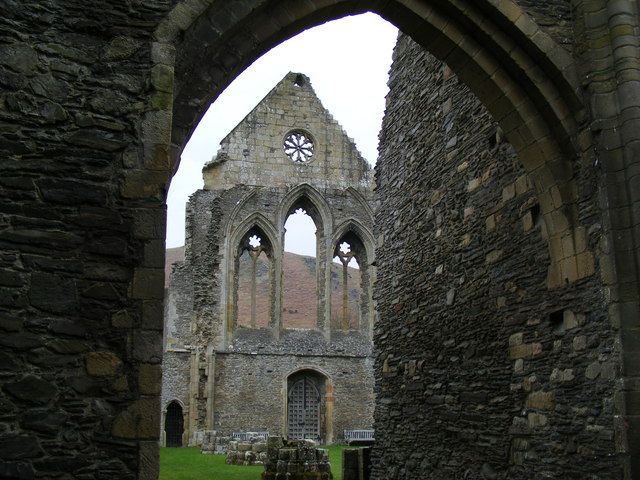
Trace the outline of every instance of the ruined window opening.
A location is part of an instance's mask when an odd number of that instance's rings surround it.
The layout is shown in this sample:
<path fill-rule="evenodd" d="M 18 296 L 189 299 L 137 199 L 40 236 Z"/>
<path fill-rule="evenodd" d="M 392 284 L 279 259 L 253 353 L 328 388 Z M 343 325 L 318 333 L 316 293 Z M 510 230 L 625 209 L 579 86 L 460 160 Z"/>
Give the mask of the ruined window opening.
<path fill-rule="evenodd" d="M 288 216 L 284 226 L 285 233 L 284 238 L 282 304 L 282 327 L 287 328 L 317 328 L 318 281 L 317 276 L 317 260 L 316 256 L 317 246 L 317 228 L 313 216 L 309 214 L 307 208 L 297 205 Z"/>
<path fill-rule="evenodd" d="M 236 287 L 234 292 L 235 302 L 235 322 L 238 327 L 261 328 L 269 326 L 271 318 L 271 293 L 272 265 L 270 254 L 269 244 L 263 240 L 261 235 L 253 231 L 244 236 L 239 246 L 234 277 Z"/>
<path fill-rule="evenodd" d="M 294 130 L 287 134 L 284 140 L 283 148 L 285 153 L 289 159 L 296 163 L 300 163 L 300 164 L 308 162 L 312 159 L 314 151 L 314 142 L 309 133 L 299 130 Z"/>
<path fill-rule="evenodd" d="M 333 253 L 332 276 L 331 316 L 334 327 L 344 330 L 358 329 L 361 311 L 362 280 L 358 256 L 363 257 L 364 248 L 355 235 L 349 234 L 337 243 Z"/>
<path fill-rule="evenodd" d="M 295 79 L 293 83 L 293 85 L 299 87 L 304 85 L 305 81 L 305 80 L 303 76 L 304 75 L 298 74 Z"/>

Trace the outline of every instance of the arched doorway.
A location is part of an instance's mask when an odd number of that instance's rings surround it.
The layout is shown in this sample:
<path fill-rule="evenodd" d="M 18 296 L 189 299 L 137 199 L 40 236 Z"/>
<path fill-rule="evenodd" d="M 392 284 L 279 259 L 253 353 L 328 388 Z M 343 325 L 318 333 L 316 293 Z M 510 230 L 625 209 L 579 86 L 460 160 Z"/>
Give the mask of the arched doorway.
<path fill-rule="evenodd" d="M 326 388 L 326 377 L 313 370 L 303 370 L 290 375 L 287 381 L 287 409 L 286 432 L 288 440 L 310 439 L 321 442 L 326 440 L 326 423 L 327 411 L 324 396 Z"/>
<path fill-rule="evenodd" d="M 180 404 L 173 400 L 167 407 L 165 419 L 165 424 L 166 446 L 169 447 L 182 447 L 183 445 L 182 439 L 184 431 L 184 421 L 183 410 Z"/>
<path fill-rule="evenodd" d="M 565 181 L 572 167 L 566 163 L 566 150 L 572 150 L 571 138 L 575 132 L 570 117 L 554 118 L 555 114 L 543 109 L 530 108 L 535 104 L 538 92 L 554 112 L 558 106 L 571 109 L 574 98 L 569 87 L 571 79 L 560 79 L 547 85 L 546 78 L 561 78 L 553 74 L 557 64 L 551 59 L 545 67 L 551 67 L 548 71 L 540 72 L 534 64 L 530 70 L 533 74 L 519 71 L 530 59 L 521 57 L 520 51 L 511 58 L 507 53 L 496 66 L 494 53 L 508 50 L 504 44 L 485 47 L 475 45 L 475 40 L 490 35 L 489 43 L 503 39 L 504 33 L 520 38 L 528 25 L 505 28 L 505 23 L 500 21 L 504 12 L 494 12 L 497 18 L 475 18 L 475 12 L 460 17 L 449 11 L 440 11 L 434 6 L 435 11 L 389 12 L 385 17 L 392 19 L 439 58 L 445 60 L 463 81 L 467 81 L 474 91 L 500 124 L 532 179 L 540 199 L 541 211 L 547 218 L 547 233 L 553 238 L 562 235 L 570 244 L 573 225 L 564 215 L 571 212 L 575 199 L 571 180 Z M 180 82 L 178 71 L 174 113 L 180 113 L 184 123 L 174 122 L 175 139 L 191 130 L 188 110 L 180 108 L 180 93 L 190 91 L 187 81 Z M 562 260 L 574 260 L 552 252 L 550 273 L 557 271 Z M 307 21 L 314 23 L 317 17 L 310 15 L 308 19 L 302 15 L 290 24 L 293 31 Z M 547 95 L 546 86 L 568 93 L 558 96 L 558 101 Z M 386 362 L 382 370 L 384 374 L 395 375 L 396 366 L 390 361 L 391 367 Z M 421 28 L 414 28 L 408 19 L 423 21 L 420 16 L 429 20 Z M 305 393 L 308 386 L 303 382 L 287 393 Z M 242 46 L 235 46 L 243 63 L 249 56 Z M 533 53 L 538 50 L 538 40 L 530 38 L 527 44 Z M 552 189 L 561 205 L 567 208 L 559 209 L 549 195 Z M 415 371 L 411 361 L 401 366 L 408 372 Z M 455 292 L 455 288 L 447 297 L 446 303 L 453 303 Z M 498 30 L 498 36 L 484 30 L 489 26 Z M 539 73 L 546 80 L 538 83 L 533 77 Z M 528 89 L 528 81 L 534 81 L 533 89 Z M 399 303 L 394 308 L 399 311 L 404 305 Z M 519 86 L 518 78 L 526 78 Z M 459 21 L 463 17 L 471 22 Z M 552 280 L 558 275 L 548 275 Z M 221 72 L 216 78 L 225 77 Z M 218 51 L 226 50 L 220 45 Z M 182 96 L 193 96 L 189 93 Z"/>

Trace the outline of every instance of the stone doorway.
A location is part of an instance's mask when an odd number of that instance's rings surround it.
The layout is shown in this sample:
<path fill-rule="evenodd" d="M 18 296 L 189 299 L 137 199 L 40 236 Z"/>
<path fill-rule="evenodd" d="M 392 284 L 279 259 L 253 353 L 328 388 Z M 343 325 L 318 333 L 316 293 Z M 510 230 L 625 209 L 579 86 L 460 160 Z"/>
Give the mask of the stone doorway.
<path fill-rule="evenodd" d="M 291 375 L 288 380 L 287 399 L 287 439 L 292 440 L 310 439 L 321 442 L 327 438 L 324 427 L 326 415 L 325 403 L 323 400 L 325 388 L 325 378 L 313 370 L 305 370 Z"/>
<path fill-rule="evenodd" d="M 175 401 L 169 404 L 166 411 L 165 423 L 166 445 L 168 447 L 182 447 L 183 445 L 182 439 L 184 431 L 184 423 L 183 408 Z"/>

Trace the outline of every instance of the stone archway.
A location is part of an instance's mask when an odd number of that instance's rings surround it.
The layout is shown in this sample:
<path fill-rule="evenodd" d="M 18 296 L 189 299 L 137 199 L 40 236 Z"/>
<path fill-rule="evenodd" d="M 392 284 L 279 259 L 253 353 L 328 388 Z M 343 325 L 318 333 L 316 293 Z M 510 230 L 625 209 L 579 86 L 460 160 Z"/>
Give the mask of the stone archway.
<path fill-rule="evenodd" d="M 6 476 L 62 476 L 87 467 L 104 478 L 157 477 L 157 441 L 160 424 L 159 389 L 166 187 L 177 164 L 178 153 L 204 109 L 238 72 L 270 47 L 308 26 L 364 10 L 362 1 L 131 2 L 106 9 L 102 3 L 61 0 L 44 8 L 39 3 L 9 2 L 3 12 L 5 40 L 2 47 L 3 88 L 2 171 L 2 227 L 3 271 L 2 364 L 9 373 L 2 378 L 7 428 L 2 430 L 1 473 Z M 573 1 L 576 53 L 571 57 L 513 1 L 432 1 L 372 1 L 366 6 L 390 20 L 450 65 L 493 113 L 534 179 L 540 207 L 557 246 L 551 261 L 552 285 L 568 277 L 580 236 L 575 236 L 573 158 L 603 169 L 602 204 L 593 214 L 603 222 L 602 288 L 607 294 L 607 319 L 617 331 L 614 353 L 621 358 L 614 368 L 618 386 L 611 411 L 619 453 L 626 458 L 626 479 L 638 473 L 637 351 L 638 301 L 636 164 L 638 139 L 637 34 L 638 14 L 635 2 Z M 39 420 L 44 407 L 54 415 Z M 580 99 L 580 88 L 588 93 L 587 100 Z M 60 439 L 51 442 L 50 431 Z M 389 361 L 387 374 L 396 366 Z"/>
<path fill-rule="evenodd" d="M 441 60 L 446 62 L 480 99 L 499 124 L 532 178 L 539 197 L 540 207 L 553 243 L 572 242 L 575 253 L 567 253 L 561 249 L 551 249 L 552 259 L 549 269 L 549 281 L 554 287 L 590 275 L 589 260 L 578 261 L 578 252 L 583 239 L 577 229 L 575 206 L 576 197 L 571 162 L 578 154 L 578 120 L 584 113 L 576 78 L 575 66 L 568 52 L 558 45 L 515 2 L 507 1 L 497 6 L 490 2 L 443 2 L 442 6 L 419 2 L 409 7 L 393 2 L 370 6 L 367 10 L 377 13 L 397 25 Z M 262 53 L 302 29 L 335 18 L 364 11 L 357 2 L 343 1 L 330 7 L 321 1 L 294 7 L 283 1 L 264 9 L 234 8 L 235 27 L 220 28 L 212 35 L 211 25 L 221 25 L 229 10 L 217 4 L 181 9 L 159 29 L 159 50 L 165 44 L 176 48 L 176 55 L 166 59 L 157 67 L 174 72 L 171 136 L 172 152 L 179 152 L 204 111 L 234 76 Z M 225 33 L 239 26 L 252 34 L 234 37 Z M 182 30 L 188 32 L 177 43 L 175 35 Z"/>
<path fill-rule="evenodd" d="M 168 447 L 183 447 L 184 423 L 184 415 L 182 406 L 176 401 L 171 401 L 165 411 L 164 425 L 165 445 Z"/>
<path fill-rule="evenodd" d="M 286 413 L 285 432 L 288 440 L 299 440 L 308 439 L 323 443 L 331 442 L 333 438 L 333 402 L 331 380 L 324 374 L 315 369 L 301 368 L 286 377 Z"/>
<path fill-rule="evenodd" d="M 506 137 L 515 149 L 533 184 L 549 238 L 550 262 L 547 279 L 548 287 L 555 288 L 578 281 L 594 273 L 592 254 L 586 249 L 584 231 L 580 229 L 576 208 L 576 187 L 571 162 L 580 152 L 578 137 L 581 132 L 578 125 L 585 114 L 575 78 L 575 68 L 569 55 L 532 22 L 525 12 L 513 3 L 470 5 L 443 3 L 436 6 L 417 3 L 409 7 L 392 4 L 370 9 L 391 20 L 439 58 L 447 62 L 458 76 L 465 81 L 497 121 Z M 328 11 L 314 4 L 289 12 L 287 2 L 280 2 L 269 12 L 283 15 L 276 23 L 261 16 L 263 11 L 243 12 L 241 8 L 234 11 L 238 24 L 250 32 L 255 22 L 260 24 L 260 33 L 249 41 L 245 38 L 221 35 L 221 44 L 214 39 L 198 50 L 190 50 L 189 41 L 200 37 L 197 32 L 207 30 L 210 24 L 218 25 L 216 8 L 209 9 L 189 27 L 190 21 L 183 16 L 180 21 L 187 32 L 186 41 L 178 46 L 181 61 L 176 64 L 175 101 L 173 111 L 173 138 L 177 152 L 181 138 L 187 137 L 202 110 L 217 93 L 198 90 L 199 74 L 223 86 L 258 53 L 292 33 L 316 22 L 359 11 L 351 2 L 342 2 Z M 188 80 L 181 84 L 181 68 L 188 64 Z M 198 60 L 211 53 L 207 60 L 209 67 L 199 69 Z M 216 58 L 215 53 L 223 51 L 225 58 Z"/>

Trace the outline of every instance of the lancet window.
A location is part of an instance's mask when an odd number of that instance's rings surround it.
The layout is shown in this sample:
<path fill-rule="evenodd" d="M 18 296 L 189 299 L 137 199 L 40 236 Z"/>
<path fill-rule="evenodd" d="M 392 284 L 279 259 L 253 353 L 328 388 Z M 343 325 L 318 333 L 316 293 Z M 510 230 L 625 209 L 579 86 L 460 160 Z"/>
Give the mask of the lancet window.
<path fill-rule="evenodd" d="M 362 277 L 368 272 L 361 270 L 360 265 L 366 265 L 366 253 L 363 245 L 359 238 L 351 232 L 343 236 L 336 244 L 333 253 L 333 262 L 331 270 L 332 284 L 331 316 L 333 327 L 345 330 L 359 328 L 362 311 Z"/>
<path fill-rule="evenodd" d="M 284 226 L 285 231 L 284 242 L 283 269 L 282 322 L 283 328 L 317 328 L 318 306 L 317 251 L 317 228 L 313 216 L 309 214 L 309 210 L 302 205 L 298 205 L 292 208 Z M 294 238 L 290 232 L 295 229 L 297 233 Z"/>
<path fill-rule="evenodd" d="M 243 236 L 236 253 L 235 262 L 234 288 L 235 306 L 235 322 L 238 327 L 259 328 L 268 327 L 272 317 L 272 301 L 273 269 L 272 248 L 265 234 L 256 227 Z"/>

